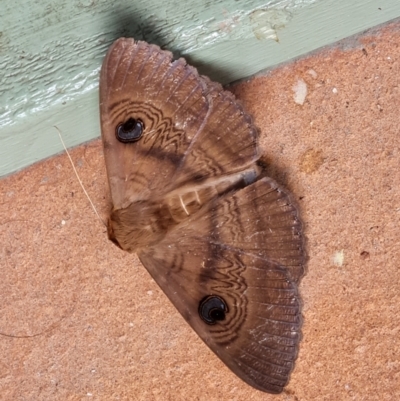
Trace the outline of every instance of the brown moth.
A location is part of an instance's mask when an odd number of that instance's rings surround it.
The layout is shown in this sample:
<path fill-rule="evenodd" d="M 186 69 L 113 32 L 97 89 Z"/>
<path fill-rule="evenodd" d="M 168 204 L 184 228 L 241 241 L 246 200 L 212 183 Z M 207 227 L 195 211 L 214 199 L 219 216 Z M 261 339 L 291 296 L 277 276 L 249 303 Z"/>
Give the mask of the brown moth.
<path fill-rule="evenodd" d="M 112 45 L 102 65 L 100 84 L 101 125 L 105 159 L 113 207 L 108 222 L 108 237 L 123 250 L 137 253 L 142 263 L 185 319 L 209 347 L 236 375 L 255 388 L 272 393 L 280 393 L 287 383 L 297 355 L 301 325 L 300 300 L 297 287 L 304 270 L 305 255 L 301 222 L 290 194 L 271 179 L 262 175 L 259 165 L 258 134 L 249 117 L 231 93 L 198 73 L 182 59 L 173 61 L 170 53 L 148 43 L 121 38 Z"/>

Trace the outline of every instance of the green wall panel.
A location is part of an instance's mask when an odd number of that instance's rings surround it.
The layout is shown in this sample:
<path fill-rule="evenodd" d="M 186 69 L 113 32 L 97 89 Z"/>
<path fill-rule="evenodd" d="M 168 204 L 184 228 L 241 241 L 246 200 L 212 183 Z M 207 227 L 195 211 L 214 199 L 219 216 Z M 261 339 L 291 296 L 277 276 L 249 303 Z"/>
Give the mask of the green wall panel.
<path fill-rule="evenodd" d="M 16 0 L 0 0 L 0 177 L 63 150 L 54 124 L 61 130 L 66 144 L 70 147 L 99 136 L 98 95 L 98 76 L 101 63 L 110 42 L 121 36 L 129 36 L 155 43 L 185 57 L 203 73 L 220 82 L 227 83 L 256 73 L 261 70 L 283 62 L 400 16 L 400 0 L 394 0 L 283 0 L 211 0 L 207 1 L 155 0 L 138 1 L 80 0 L 61 1 L 47 0 L 26 1 Z"/>

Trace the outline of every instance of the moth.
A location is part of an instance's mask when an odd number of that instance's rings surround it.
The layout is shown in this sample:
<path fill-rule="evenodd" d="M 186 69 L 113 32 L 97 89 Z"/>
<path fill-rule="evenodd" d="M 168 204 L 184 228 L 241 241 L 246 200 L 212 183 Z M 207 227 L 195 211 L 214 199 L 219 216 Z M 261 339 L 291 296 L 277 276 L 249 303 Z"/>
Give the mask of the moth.
<path fill-rule="evenodd" d="M 298 284 L 304 269 L 305 257 L 302 226 L 297 208 L 290 193 L 264 174 L 259 162 L 258 133 L 250 117 L 231 93 L 197 72 L 182 59 L 173 61 L 172 54 L 148 43 L 127 38 L 121 38 L 112 44 L 103 62 L 100 80 L 100 105 L 102 140 L 112 203 L 108 224 L 108 237 L 123 250 L 137 253 L 142 263 L 183 317 L 211 349 L 236 375 L 255 388 L 270 393 L 280 393 L 287 383 L 297 355 L 301 332 L 301 317 Z"/>

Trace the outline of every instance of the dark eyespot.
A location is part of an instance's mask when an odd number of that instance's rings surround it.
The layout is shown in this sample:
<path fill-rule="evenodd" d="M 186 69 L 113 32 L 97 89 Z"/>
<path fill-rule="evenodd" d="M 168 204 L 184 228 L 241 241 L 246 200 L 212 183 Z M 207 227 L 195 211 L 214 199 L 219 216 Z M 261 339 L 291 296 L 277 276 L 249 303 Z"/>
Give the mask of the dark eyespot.
<path fill-rule="evenodd" d="M 211 325 L 216 323 L 225 319 L 228 310 L 227 306 L 225 302 L 221 297 L 215 296 L 206 296 L 199 304 L 199 314 L 203 321 Z"/>
<path fill-rule="evenodd" d="M 119 124 L 116 129 L 116 136 L 119 141 L 124 143 L 128 143 L 138 141 L 141 137 L 143 133 L 144 126 L 142 120 L 137 120 L 130 118 L 123 123 Z"/>

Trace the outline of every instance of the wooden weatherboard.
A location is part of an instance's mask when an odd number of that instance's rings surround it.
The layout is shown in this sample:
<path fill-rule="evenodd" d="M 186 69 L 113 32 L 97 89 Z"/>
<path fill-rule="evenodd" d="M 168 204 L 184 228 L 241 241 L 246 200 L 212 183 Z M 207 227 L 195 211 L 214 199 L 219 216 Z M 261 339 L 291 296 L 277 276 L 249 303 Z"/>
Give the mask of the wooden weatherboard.
<path fill-rule="evenodd" d="M 1 4 L 0 27 L 0 63 L 2 73 L 0 79 L 0 176 L 4 176 L 61 151 L 62 147 L 54 125 L 61 130 L 68 147 L 74 146 L 99 136 L 98 85 L 99 69 L 107 48 L 118 37 L 127 36 L 155 43 L 185 57 L 203 73 L 220 82 L 227 83 L 250 75 L 400 16 L 400 2 L 396 0 L 358 0 L 351 2 L 344 0 L 226 0 L 204 1 L 151 0 L 141 1 L 123 0 L 111 2 L 104 0 L 74 0 L 66 2 L 47 0 L 19 3 L 12 0 L 3 0 Z"/>

